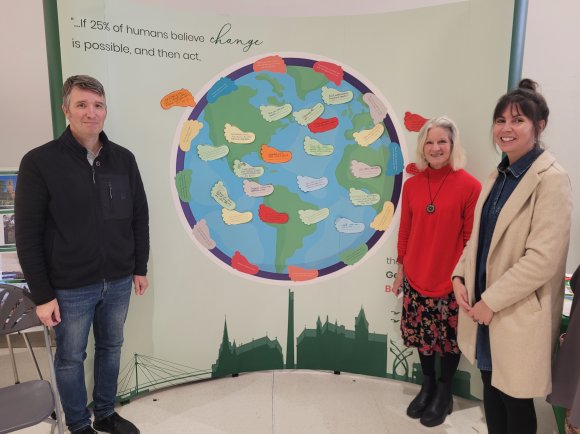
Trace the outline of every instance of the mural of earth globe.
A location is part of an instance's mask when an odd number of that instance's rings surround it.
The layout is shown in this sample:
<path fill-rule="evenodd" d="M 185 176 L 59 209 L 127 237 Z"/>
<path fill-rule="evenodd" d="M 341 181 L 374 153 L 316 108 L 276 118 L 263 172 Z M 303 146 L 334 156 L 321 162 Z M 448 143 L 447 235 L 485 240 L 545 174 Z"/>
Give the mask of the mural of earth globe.
<path fill-rule="evenodd" d="M 176 207 L 192 239 L 208 255 L 233 272 L 281 283 L 296 282 L 312 282 L 348 269 L 373 253 L 390 233 L 390 224 L 400 198 L 404 169 L 402 136 L 390 105 L 378 91 L 359 74 L 333 60 L 310 55 L 287 55 L 279 53 L 265 56 L 243 64 L 236 65 L 221 73 L 195 96 L 196 105 L 182 118 L 175 136 L 172 161 Z"/>

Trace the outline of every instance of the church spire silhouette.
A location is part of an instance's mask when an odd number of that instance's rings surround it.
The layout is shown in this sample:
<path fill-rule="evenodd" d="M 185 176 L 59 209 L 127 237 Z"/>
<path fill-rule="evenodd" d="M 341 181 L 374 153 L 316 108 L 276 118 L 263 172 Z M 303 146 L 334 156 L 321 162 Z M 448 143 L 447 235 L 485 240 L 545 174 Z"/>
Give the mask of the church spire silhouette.
<path fill-rule="evenodd" d="M 286 349 L 287 347 L 286 362 L 286 369 L 295 369 L 294 354 L 295 341 L 294 338 L 294 293 L 289 289 L 288 314 L 287 337 Z"/>

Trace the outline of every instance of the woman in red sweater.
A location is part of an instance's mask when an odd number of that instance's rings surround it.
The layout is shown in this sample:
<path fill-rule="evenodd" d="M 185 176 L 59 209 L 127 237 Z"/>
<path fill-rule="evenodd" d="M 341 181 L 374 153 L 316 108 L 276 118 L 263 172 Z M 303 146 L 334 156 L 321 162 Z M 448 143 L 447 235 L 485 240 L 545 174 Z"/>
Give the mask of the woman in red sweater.
<path fill-rule="evenodd" d="M 416 166 L 419 172 L 403 184 L 402 209 L 398 240 L 398 271 L 392 290 L 396 295 L 403 289 L 403 307 L 401 323 L 402 336 L 406 346 L 418 348 L 424 381 L 419 393 L 407 408 L 407 416 L 419 419 L 424 426 L 435 426 L 441 424 L 452 410 L 452 380 L 458 366 L 460 355 L 456 340 L 458 305 L 454 296 L 451 278 L 453 270 L 471 233 L 475 205 L 481 189 L 481 184 L 462 168 L 465 164 L 465 155 L 460 142 L 458 129 L 452 119 L 442 116 L 430 120 L 423 126 L 418 137 Z M 437 382 L 435 371 L 435 359 L 437 352 L 440 357 L 441 373 Z"/>

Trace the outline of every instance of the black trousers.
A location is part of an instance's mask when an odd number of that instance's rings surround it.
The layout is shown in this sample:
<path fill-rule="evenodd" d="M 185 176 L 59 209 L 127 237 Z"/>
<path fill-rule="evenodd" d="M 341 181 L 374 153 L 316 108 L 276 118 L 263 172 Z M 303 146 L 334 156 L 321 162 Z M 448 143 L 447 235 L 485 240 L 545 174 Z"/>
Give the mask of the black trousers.
<path fill-rule="evenodd" d="M 483 392 L 484 410 L 489 434 L 536 434 L 537 430 L 537 422 L 533 398 L 526 398 L 522 399 L 509 396 L 491 385 L 492 371 L 481 371 L 481 375 L 484 387 Z"/>

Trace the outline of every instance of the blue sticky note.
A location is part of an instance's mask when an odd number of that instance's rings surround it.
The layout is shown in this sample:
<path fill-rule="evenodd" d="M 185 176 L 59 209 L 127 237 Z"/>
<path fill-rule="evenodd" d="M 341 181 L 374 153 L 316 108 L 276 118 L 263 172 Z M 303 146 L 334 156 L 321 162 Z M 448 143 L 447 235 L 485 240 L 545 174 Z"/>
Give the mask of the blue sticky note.
<path fill-rule="evenodd" d="M 404 162 L 402 152 L 399 144 L 395 142 L 391 142 L 389 145 L 390 153 L 391 156 L 387 164 L 387 168 L 386 173 L 388 176 L 392 176 L 397 175 L 403 172 L 404 168 Z"/>
<path fill-rule="evenodd" d="M 221 97 L 229 94 L 235 91 L 238 87 L 236 83 L 231 79 L 226 77 L 222 77 L 211 87 L 206 96 L 208 103 L 213 103 L 217 101 Z"/>

